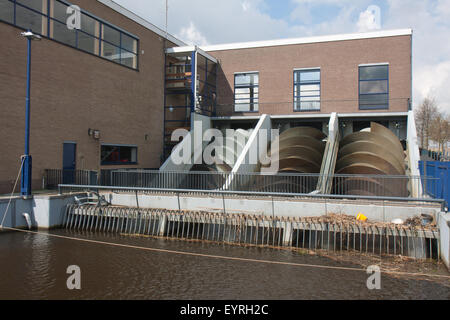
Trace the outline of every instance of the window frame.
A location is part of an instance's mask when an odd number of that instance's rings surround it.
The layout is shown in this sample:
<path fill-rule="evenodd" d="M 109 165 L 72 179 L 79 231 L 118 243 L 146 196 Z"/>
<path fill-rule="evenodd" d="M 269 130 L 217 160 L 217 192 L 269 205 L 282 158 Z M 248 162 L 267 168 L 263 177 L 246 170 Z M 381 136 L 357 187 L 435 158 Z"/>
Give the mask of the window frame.
<path fill-rule="evenodd" d="M 40 12 L 33 8 L 29 7 L 25 4 L 20 3 L 14 0 L 5 0 L 13 4 L 13 16 L 12 23 L 1 19 L 0 22 L 6 23 L 22 30 L 27 31 L 25 28 L 17 24 L 17 5 L 25 9 L 41 16 L 43 28 L 39 31 L 32 30 L 34 34 L 38 34 L 44 38 L 51 40 L 63 45 L 79 50 L 83 52 L 103 59 L 114 63 L 129 69 L 139 72 L 139 65 L 140 61 L 139 57 L 140 45 L 140 39 L 136 36 L 92 14 L 81 9 L 81 13 L 92 19 L 99 24 L 99 36 L 91 34 L 92 33 L 82 30 L 70 30 L 75 33 L 75 45 L 55 39 L 53 33 L 55 23 L 66 25 L 66 22 L 60 21 L 58 18 L 54 17 L 54 7 L 51 11 L 51 0 L 42 0 L 43 4 L 47 4 L 45 12 Z M 113 44 L 102 38 L 102 30 L 103 24 L 119 32 L 120 36 L 120 46 Z M 101 50 L 103 41 L 119 49 L 120 55 L 120 60 L 116 61 L 103 56 Z M 94 52 L 86 50 L 79 46 L 79 33 L 82 33 L 94 39 Z M 122 46 L 122 41 L 123 35 L 125 35 L 136 41 L 136 52 L 133 52 Z M 122 63 L 122 56 L 123 52 L 133 54 L 136 60 L 135 67 L 131 67 L 124 63 Z M 54 1 L 66 6 L 70 6 L 72 4 L 62 0 L 54 0 Z M 98 50 L 95 50 L 95 46 L 98 46 Z"/>
<path fill-rule="evenodd" d="M 390 106 L 390 90 L 389 81 L 390 67 L 389 63 L 374 63 L 370 64 L 360 64 L 358 67 L 358 110 L 389 110 Z M 361 68 L 369 68 L 371 67 L 387 67 L 386 79 L 380 78 L 365 80 L 361 80 Z M 361 93 L 361 82 L 371 82 L 374 81 L 386 81 L 387 91 L 383 93 Z M 386 95 L 387 97 L 385 105 L 363 106 L 361 104 L 361 96 L 376 96 L 378 95 Z"/>
<path fill-rule="evenodd" d="M 297 68 L 293 70 L 293 112 L 310 112 L 315 111 L 313 112 L 321 111 L 322 93 L 322 71 L 320 67 L 312 67 L 308 68 Z M 307 96 L 302 97 L 319 97 L 319 108 L 315 108 L 301 109 L 301 98 L 302 98 L 301 91 L 301 85 L 319 85 L 319 95 Z M 302 73 L 306 73 L 318 70 L 319 74 L 319 80 L 314 80 L 302 82 L 300 75 Z M 300 86 L 300 96 L 296 96 L 296 90 L 297 86 Z M 296 76 L 297 72 L 299 74 L 297 82 L 296 80 Z M 300 108 L 297 108 L 297 105 L 300 105 Z M 300 100 L 296 101 L 296 98 Z M 309 101 L 312 102 L 317 102 L 315 101 Z"/>
<path fill-rule="evenodd" d="M 116 144 L 102 143 L 100 147 L 100 164 L 101 166 L 122 165 L 124 166 L 129 165 L 137 165 L 138 163 L 138 146 L 136 145 Z M 119 148 L 119 156 L 120 154 L 120 148 L 128 148 L 135 149 L 136 151 L 136 161 L 134 162 L 130 161 L 125 163 L 120 161 L 103 161 L 102 158 L 102 148 L 105 147 L 114 147 Z"/>
<path fill-rule="evenodd" d="M 234 112 L 237 113 L 259 113 L 259 86 L 260 82 L 259 71 L 250 71 L 248 72 L 238 72 L 234 73 Z M 250 89 L 249 95 L 250 94 L 252 94 L 252 89 L 257 88 L 258 88 L 257 97 L 257 99 L 256 97 L 257 102 L 254 102 L 255 98 L 255 93 L 253 90 L 253 96 L 249 97 L 250 102 L 246 103 L 236 103 L 236 89 L 246 89 L 246 88 Z M 237 76 L 241 76 L 244 75 L 257 75 L 258 77 L 258 83 L 256 86 L 255 84 L 251 85 L 236 85 L 236 78 Z M 236 110 L 236 106 L 239 105 L 244 105 L 246 104 L 250 105 L 249 106 L 249 110 L 243 111 L 240 110 Z M 257 110 L 255 110 L 255 105 L 257 106 Z"/>

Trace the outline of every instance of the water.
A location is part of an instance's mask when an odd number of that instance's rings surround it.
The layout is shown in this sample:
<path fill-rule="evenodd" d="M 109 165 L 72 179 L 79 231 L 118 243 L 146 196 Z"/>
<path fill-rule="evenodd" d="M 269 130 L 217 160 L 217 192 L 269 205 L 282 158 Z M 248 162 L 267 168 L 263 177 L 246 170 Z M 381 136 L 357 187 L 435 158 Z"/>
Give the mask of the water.
<path fill-rule="evenodd" d="M 448 279 L 432 280 L 414 277 L 394 277 L 384 273 L 381 278 L 381 290 L 368 290 L 366 284 L 368 275 L 361 271 L 326 269 L 231 260 L 157 252 L 98 244 L 51 237 L 47 235 L 16 232 L 0 233 L 0 299 L 195 299 L 228 299 L 383 299 L 450 299 L 450 284 Z M 58 230 L 51 233 L 67 236 L 146 247 L 240 258 L 289 262 L 293 263 L 360 268 L 358 265 L 315 255 L 307 255 L 289 251 L 264 248 L 251 248 L 196 242 L 189 242 L 137 237 L 80 233 Z M 81 290 L 68 290 L 66 284 L 67 277 L 66 270 L 69 265 L 78 265 L 81 269 Z M 434 271 L 449 275 L 440 266 Z"/>

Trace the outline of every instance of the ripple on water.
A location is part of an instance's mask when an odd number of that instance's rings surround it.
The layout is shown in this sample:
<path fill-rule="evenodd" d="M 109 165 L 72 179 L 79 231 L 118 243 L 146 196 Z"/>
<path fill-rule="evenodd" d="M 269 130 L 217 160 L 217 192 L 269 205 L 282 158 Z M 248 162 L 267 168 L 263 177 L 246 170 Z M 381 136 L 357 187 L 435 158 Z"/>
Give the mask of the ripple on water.
<path fill-rule="evenodd" d="M 0 233 L 0 255 L 5 258 L 0 265 L 0 271 L 4 276 L 0 278 L 0 298 L 23 299 L 250 299 L 450 299 L 448 282 L 430 281 L 382 275 L 382 290 L 369 291 L 366 286 L 367 274 L 361 271 L 342 270 L 280 265 L 172 254 L 96 244 L 23 233 Z M 252 259 L 283 261 L 296 263 L 361 268 L 351 263 L 334 261 L 320 256 L 304 255 L 289 251 L 258 248 L 249 248 L 206 243 L 160 240 L 145 238 L 68 232 L 60 230 L 57 234 L 146 247 Z M 69 291 L 66 287 L 66 267 L 73 264 L 81 267 L 82 291 Z"/>

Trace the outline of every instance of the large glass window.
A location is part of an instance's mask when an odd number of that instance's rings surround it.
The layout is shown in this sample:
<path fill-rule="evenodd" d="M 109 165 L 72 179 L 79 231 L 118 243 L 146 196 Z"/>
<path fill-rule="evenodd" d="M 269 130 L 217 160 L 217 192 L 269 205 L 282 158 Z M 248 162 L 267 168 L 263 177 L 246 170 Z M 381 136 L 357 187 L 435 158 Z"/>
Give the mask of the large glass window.
<path fill-rule="evenodd" d="M 14 3 L 7 0 L 0 0 L 0 20 L 2 20 L 9 23 L 14 23 Z"/>
<path fill-rule="evenodd" d="M 389 109 L 389 96 L 388 65 L 374 65 L 372 66 L 359 66 L 359 109 Z"/>
<path fill-rule="evenodd" d="M 15 12 L 15 24 L 23 29 L 30 30 L 37 34 L 46 35 L 47 20 L 46 13 L 47 6 L 46 5 L 47 0 L 33 0 L 35 1 L 27 0 L 17 0 Z"/>
<path fill-rule="evenodd" d="M 106 42 L 102 42 L 102 55 L 103 57 L 116 62 L 119 63 L 120 63 L 121 55 L 120 48 L 110 44 Z"/>
<path fill-rule="evenodd" d="M 256 73 L 245 73 L 235 74 L 235 84 L 234 88 L 235 100 L 235 112 L 257 112 L 259 108 L 259 73 L 255 72 Z"/>
<path fill-rule="evenodd" d="M 0 21 L 4 21 L 15 25 L 25 30 L 31 29 L 33 32 L 73 47 L 107 59 L 131 68 L 137 69 L 138 65 L 138 39 L 128 34 L 122 30 L 98 19 L 85 12 L 81 12 L 81 29 L 77 30 L 70 30 L 67 25 L 68 13 L 67 15 L 68 4 L 59 0 L 0 0 Z"/>
<path fill-rule="evenodd" d="M 103 33 L 102 38 L 103 40 L 112 44 L 116 46 L 120 46 L 120 32 L 112 28 L 107 26 L 108 25 L 103 25 Z"/>
<path fill-rule="evenodd" d="M 294 111 L 305 111 L 320 110 L 321 90 L 321 75 L 319 69 L 310 69 L 306 70 L 294 70 Z"/>
<path fill-rule="evenodd" d="M 126 35 L 127 34 L 122 34 L 121 43 L 122 48 L 128 51 L 133 53 L 137 53 L 137 43 L 136 39 L 133 38 Z"/>
<path fill-rule="evenodd" d="M 16 0 L 17 4 L 18 2 L 19 4 L 39 12 L 42 13 L 46 14 L 47 10 L 47 0 Z"/>
<path fill-rule="evenodd" d="M 76 39 L 77 35 L 75 30 L 72 30 L 68 29 L 66 24 L 55 20 L 56 21 L 52 21 L 51 28 L 51 37 L 56 40 L 74 47 L 77 45 Z"/>
<path fill-rule="evenodd" d="M 81 31 L 83 31 L 85 33 L 98 37 L 98 22 L 89 16 L 83 13 L 81 15 Z"/>
<path fill-rule="evenodd" d="M 137 164 L 137 147 L 135 146 L 106 145 L 101 145 L 101 165 L 116 165 Z"/>
<path fill-rule="evenodd" d="M 88 34 L 79 31 L 77 40 L 78 42 L 78 48 L 85 51 L 95 54 L 98 54 L 98 39 Z"/>

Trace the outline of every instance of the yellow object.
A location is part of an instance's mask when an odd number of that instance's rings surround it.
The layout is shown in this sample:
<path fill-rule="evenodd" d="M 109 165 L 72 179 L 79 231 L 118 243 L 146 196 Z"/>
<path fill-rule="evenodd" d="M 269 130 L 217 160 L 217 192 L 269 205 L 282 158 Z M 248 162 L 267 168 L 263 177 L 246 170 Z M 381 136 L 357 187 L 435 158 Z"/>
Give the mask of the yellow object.
<path fill-rule="evenodd" d="M 360 221 L 366 221 L 368 218 L 364 215 L 361 213 L 358 214 L 356 219 Z"/>

